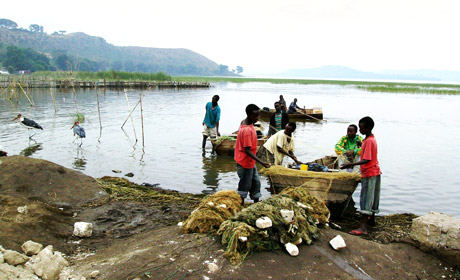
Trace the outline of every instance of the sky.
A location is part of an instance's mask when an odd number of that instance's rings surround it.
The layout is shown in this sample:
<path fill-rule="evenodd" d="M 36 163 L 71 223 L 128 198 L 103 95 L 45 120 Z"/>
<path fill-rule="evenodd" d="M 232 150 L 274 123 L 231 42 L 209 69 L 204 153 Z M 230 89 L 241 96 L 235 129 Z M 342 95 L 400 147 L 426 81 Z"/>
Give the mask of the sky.
<path fill-rule="evenodd" d="M 329 65 L 340 65 L 364 71 L 419 69 L 451 70 L 460 71 L 460 38 L 457 33 L 460 28 L 460 1 L 456 0 L 251 0 L 189 0 L 145 1 L 141 0 L 121 1 L 64 1 L 46 0 L 36 1 L 25 0 L 21 1 L 3 1 L 0 16 L 15 21 L 21 28 L 28 28 L 30 24 L 40 24 L 48 34 L 61 29 L 69 32 L 80 32 L 104 38 L 109 43 L 120 46 L 135 46 L 165 48 L 186 48 L 205 56 L 219 64 L 228 65 L 231 70 L 238 65 L 243 66 L 245 75 L 257 75 L 283 72 L 290 69 L 311 68 Z"/>

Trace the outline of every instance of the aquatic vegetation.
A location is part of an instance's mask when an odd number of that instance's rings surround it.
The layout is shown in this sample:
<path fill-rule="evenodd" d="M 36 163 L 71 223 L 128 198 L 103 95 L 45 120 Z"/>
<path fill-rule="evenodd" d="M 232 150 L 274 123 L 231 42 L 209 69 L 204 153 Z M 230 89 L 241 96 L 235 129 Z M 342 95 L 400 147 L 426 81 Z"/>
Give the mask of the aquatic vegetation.
<path fill-rule="evenodd" d="M 278 84 L 292 84 L 315 85 L 332 85 L 349 86 L 368 91 L 375 92 L 411 93 L 445 94 L 460 94 L 460 85 L 452 84 L 422 83 L 387 82 L 361 81 L 331 80 L 296 79 L 282 79 L 260 78 L 249 78 L 239 77 L 235 78 L 231 77 L 184 77 L 174 76 L 173 80 L 178 81 L 189 82 L 193 81 L 198 82 L 228 82 L 237 83 L 260 82 Z"/>
<path fill-rule="evenodd" d="M 111 70 L 113 71 L 100 71 L 96 72 L 82 71 L 68 72 L 70 71 L 42 71 L 36 72 L 31 75 L 34 77 L 41 77 L 57 79 L 70 79 L 72 78 L 78 80 L 97 80 L 104 79 L 109 81 L 118 80 L 125 80 L 148 81 L 171 81 L 171 77 L 169 74 L 161 72 L 155 73 L 126 72 Z"/>
<path fill-rule="evenodd" d="M 75 121 L 77 121 L 81 123 L 84 123 L 85 119 L 85 117 L 83 113 L 78 112 L 70 115 L 75 118 Z"/>

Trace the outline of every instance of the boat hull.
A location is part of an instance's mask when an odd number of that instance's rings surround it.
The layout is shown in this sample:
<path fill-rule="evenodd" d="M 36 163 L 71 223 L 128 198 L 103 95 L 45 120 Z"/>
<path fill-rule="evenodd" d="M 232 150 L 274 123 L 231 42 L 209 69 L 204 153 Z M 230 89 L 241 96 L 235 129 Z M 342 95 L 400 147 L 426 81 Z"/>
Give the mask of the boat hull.
<path fill-rule="evenodd" d="M 288 114 L 290 122 L 291 121 L 310 121 L 321 120 L 323 119 L 323 115 L 322 111 L 313 109 L 306 109 L 304 110 L 303 109 L 299 110 L 303 113 Z M 269 111 L 261 110 L 260 113 L 260 117 L 264 119 L 269 119 L 271 116 L 275 111 L 276 110 L 272 109 Z"/>

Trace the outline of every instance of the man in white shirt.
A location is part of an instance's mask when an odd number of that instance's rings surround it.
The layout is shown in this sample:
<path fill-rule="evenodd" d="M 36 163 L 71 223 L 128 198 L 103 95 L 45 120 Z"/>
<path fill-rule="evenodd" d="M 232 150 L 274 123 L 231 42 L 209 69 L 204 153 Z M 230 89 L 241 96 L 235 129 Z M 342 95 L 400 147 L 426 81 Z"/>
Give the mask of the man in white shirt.
<path fill-rule="evenodd" d="M 288 156 L 294 160 L 297 164 L 301 164 L 300 163 L 294 154 L 294 139 L 292 135 L 296 128 L 296 122 L 289 122 L 285 127 L 285 129 L 278 132 L 271 136 L 267 141 L 260 149 L 257 155 L 261 160 L 273 164 L 277 165 L 281 165 L 283 160 L 285 156 Z"/>

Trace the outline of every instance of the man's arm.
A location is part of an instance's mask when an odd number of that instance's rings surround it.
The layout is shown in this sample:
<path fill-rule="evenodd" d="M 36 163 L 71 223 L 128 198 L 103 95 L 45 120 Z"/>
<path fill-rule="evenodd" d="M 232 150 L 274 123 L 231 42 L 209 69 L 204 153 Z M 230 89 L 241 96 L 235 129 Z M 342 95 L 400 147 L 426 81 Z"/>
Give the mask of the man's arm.
<path fill-rule="evenodd" d="M 246 154 L 250 157 L 255 160 L 262 165 L 267 168 L 268 168 L 272 165 L 270 163 L 266 163 L 261 160 L 251 151 L 251 147 L 244 147 L 245 151 Z"/>
<path fill-rule="evenodd" d="M 220 136 L 219 129 L 219 122 L 220 121 L 216 122 L 216 128 L 217 136 L 221 137 Z"/>
<path fill-rule="evenodd" d="M 335 151 L 337 155 L 340 155 L 344 153 L 345 152 L 344 145 L 345 137 L 342 137 L 339 141 L 335 146 Z"/>
<path fill-rule="evenodd" d="M 371 161 L 369 160 L 364 159 L 362 160 L 357 162 L 351 163 L 347 163 L 340 166 L 340 169 L 344 169 L 357 165 L 361 165 L 366 164 Z"/>

